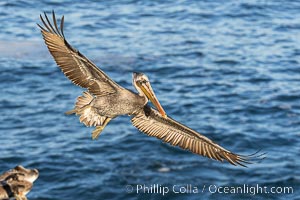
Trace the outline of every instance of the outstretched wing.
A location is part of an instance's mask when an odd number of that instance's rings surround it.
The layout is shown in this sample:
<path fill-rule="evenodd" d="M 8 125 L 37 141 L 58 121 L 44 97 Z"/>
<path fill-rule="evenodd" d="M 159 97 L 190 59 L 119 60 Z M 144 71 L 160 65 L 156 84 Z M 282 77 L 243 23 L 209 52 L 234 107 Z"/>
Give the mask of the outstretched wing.
<path fill-rule="evenodd" d="M 230 163 L 234 165 L 240 165 L 246 167 L 246 164 L 251 164 L 252 157 L 253 155 L 248 156 L 244 156 L 233 153 L 225 149 L 199 133 L 168 117 L 166 118 L 162 117 L 157 111 L 148 106 L 145 106 L 143 111 L 139 113 L 135 116 L 131 120 L 134 126 L 147 135 L 156 137 L 172 145 L 181 147 L 181 148 L 189 150 L 194 153 L 211 158 L 217 160 L 221 161 L 226 160 Z"/>
<path fill-rule="evenodd" d="M 52 25 L 45 12 L 44 19 L 42 15 L 39 15 L 44 26 L 38 25 L 41 29 L 42 34 L 46 44 L 49 50 L 56 62 L 63 72 L 73 83 L 77 85 L 88 89 L 90 93 L 99 96 L 115 93 L 118 88 L 122 88 L 118 84 L 113 81 L 101 70 L 93 63 L 87 58 L 69 44 L 65 38 L 63 31 L 64 21 L 64 15 L 61 20 L 60 29 L 58 27 L 54 12 L 52 12 L 53 21 Z"/>

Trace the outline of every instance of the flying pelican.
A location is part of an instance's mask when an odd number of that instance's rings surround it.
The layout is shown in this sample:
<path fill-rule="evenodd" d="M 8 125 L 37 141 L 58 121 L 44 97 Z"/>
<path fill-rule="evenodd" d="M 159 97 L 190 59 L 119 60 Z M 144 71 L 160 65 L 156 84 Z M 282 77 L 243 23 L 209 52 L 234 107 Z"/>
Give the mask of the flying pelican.
<path fill-rule="evenodd" d="M 84 123 L 87 126 L 94 126 L 96 127 L 92 133 L 92 138 L 96 139 L 108 123 L 114 118 L 120 115 L 129 115 L 133 116 L 131 121 L 134 126 L 141 131 L 150 136 L 156 137 L 169 144 L 189 150 L 194 153 L 213 159 L 220 161 L 225 160 L 234 165 L 238 165 L 245 166 L 252 163 L 254 154 L 246 156 L 236 154 L 220 146 L 201 134 L 174 120 L 166 115 L 166 113 L 156 97 L 148 78 L 144 73 L 133 73 L 133 84 L 138 92 L 138 94 L 120 86 L 110 78 L 92 62 L 68 43 L 64 35 L 63 29 L 64 23 L 64 15 L 61 20 L 59 29 L 54 12 L 52 12 L 53 23 L 51 23 L 45 12 L 44 17 L 40 14 L 40 19 L 44 26 L 38 24 L 46 44 L 55 61 L 62 71 L 74 84 L 87 89 L 82 96 L 78 97 L 73 110 L 66 112 L 66 114 L 74 114 L 79 115 L 80 122 Z M 147 105 L 149 99 L 157 109 L 157 110 Z"/>

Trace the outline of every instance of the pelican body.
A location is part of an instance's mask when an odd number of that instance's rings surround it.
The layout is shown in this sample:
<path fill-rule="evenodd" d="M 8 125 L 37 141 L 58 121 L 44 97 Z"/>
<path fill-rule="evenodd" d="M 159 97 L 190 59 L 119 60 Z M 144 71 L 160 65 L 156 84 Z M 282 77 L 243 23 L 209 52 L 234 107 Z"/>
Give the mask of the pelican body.
<path fill-rule="evenodd" d="M 253 161 L 253 155 L 248 156 L 244 156 L 230 152 L 199 133 L 176 121 L 166 115 L 166 113 L 157 98 L 146 75 L 142 73 L 133 73 L 133 84 L 138 93 L 133 92 L 120 86 L 111 79 L 100 69 L 92 62 L 77 50 L 70 45 L 65 38 L 63 31 L 64 21 L 64 17 L 61 18 L 60 29 L 58 26 L 54 12 L 52 12 L 53 23 L 52 24 L 46 14 L 40 16 L 43 26 L 38 24 L 46 44 L 55 61 L 62 71 L 74 84 L 87 89 L 82 96 L 78 97 L 73 110 L 66 112 L 66 114 L 74 114 L 79 115 L 80 122 L 84 123 L 87 126 L 94 126 L 96 127 L 92 134 L 92 138 L 96 139 L 111 119 L 115 118 L 120 115 L 132 115 L 131 123 L 138 129 L 149 136 L 156 137 L 172 145 L 177 146 L 191 151 L 197 154 L 221 161 L 225 160 L 234 165 L 238 165 L 245 166 Z M 155 108 L 153 108 L 147 104 L 150 99 Z"/>
<path fill-rule="evenodd" d="M 118 88 L 115 93 L 110 94 L 102 96 L 98 96 L 91 101 L 90 106 L 96 108 L 99 115 L 104 116 L 111 118 L 114 118 L 120 115 L 132 115 L 140 110 L 147 104 L 149 99 L 158 107 L 162 110 L 162 114 L 165 115 L 163 109 L 157 99 L 154 93 L 147 76 L 141 73 L 133 73 L 133 82 L 136 89 L 140 92 L 140 87 L 145 88 L 145 93 L 143 92 L 135 93 L 130 90 L 123 88 Z M 146 81 L 139 86 L 137 83 L 139 82 Z"/>
<path fill-rule="evenodd" d="M 114 118 L 120 115 L 131 115 L 141 109 L 147 104 L 148 100 L 148 99 L 143 96 L 141 96 L 130 91 L 131 90 L 123 90 L 119 91 L 115 94 L 113 94 L 105 96 L 95 98 L 91 103 L 91 107 L 96 107 L 99 114 L 99 115 L 108 117 L 113 118 Z"/>

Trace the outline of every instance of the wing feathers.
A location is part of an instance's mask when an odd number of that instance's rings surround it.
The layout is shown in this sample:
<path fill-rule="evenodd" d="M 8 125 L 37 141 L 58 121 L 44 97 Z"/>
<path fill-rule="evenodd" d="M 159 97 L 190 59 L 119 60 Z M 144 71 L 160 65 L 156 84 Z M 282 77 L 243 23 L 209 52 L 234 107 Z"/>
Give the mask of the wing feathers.
<path fill-rule="evenodd" d="M 145 106 L 144 110 L 131 119 L 133 125 L 141 131 L 150 136 L 156 137 L 172 145 L 181 147 L 181 148 L 189 150 L 197 154 L 213 159 L 220 161 L 226 160 L 233 165 L 240 165 L 246 167 L 246 164 L 251 164 L 255 159 L 255 155 L 245 156 L 239 155 L 231 152 L 225 149 L 204 136 L 170 118 L 165 119 L 155 110 L 147 106 Z M 257 158 L 261 157 L 264 154 L 262 154 L 256 157 Z"/>
<path fill-rule="evenodd" d="M 64 24 L 64 17 L 62 17 L 59 30 L 56 18 L 54 12 L 52 12 L 53 23 L 52 24 L 46 14 L 44 14 L 44 18 L 41 14 L 40 17 L 41 21 L 44 26 L 38 25 L 41 29 L 42 34 L 46 44 L 49 50 L 56 62 L 63 72 L 73 83 L 77 85 L 88 89 L 92 94 L 100 96 L 110 94 L 116 92 L 117 89 L 121 87 L 113 81 L 101 70 L 94 64 L 77 50 L 70 45 L 66 40 L 64 36 L 63 30 Z"/>

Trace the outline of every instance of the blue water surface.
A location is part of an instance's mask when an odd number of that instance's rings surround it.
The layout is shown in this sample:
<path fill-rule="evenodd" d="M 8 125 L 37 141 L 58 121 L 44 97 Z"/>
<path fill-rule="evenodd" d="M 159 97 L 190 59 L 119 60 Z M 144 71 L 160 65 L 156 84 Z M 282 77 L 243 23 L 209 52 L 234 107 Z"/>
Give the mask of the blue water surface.
<path fill-rule="evenodd" d="M 5 171 L 19 164 L 29 168 L 37 168 L 41 174 L 28 196 L 30 200 L 119 199 L 300 199 L 300 11 L 300 1 L 216 1 L 153 1 L 135 0 L 113 1 L 10 1 L 1 0 L 0 5 L 0 123 L 0 172 Z M 261 148 L 268 155 L 262 162 L 243 168 L 211 160 L 171 146 L 141 133 L 132 126 L 128 116 L 117 117 L 107 126 L 97 141 L 91 141 L 91 129 L 81 124 L 76 116 L 65 116 L 64 112 L 73 108 L 76 97 L 84 90 L 75 86 L 63 75 L 48 52 L 36 23 L 40 23 L 39 14 L 56 10 L 57 17 L 65 16 L 65 34 L 69 42 L 92 60 L 114 80 L 123 86 L 132 89 L 132 72 L 139 71 L 147 74 L 158 97 L 169 116 L 193 128 L 231 151 L 242 154 L 250 154 Z M 224 187 L 249 187 L 249 191 L 236 194 L 232 191 L 225 194 Z M 266 191 L 253 192 L 252 187 L 267 187 Z M 277 189 L 274 194 L 270 192 L 272 186 Z M 170 191 L 162 195 L 162 188 Z M 283 191 L 287 186 L 293 190 Z M 216 192 L 216 186 L 222 188 Z"/>

